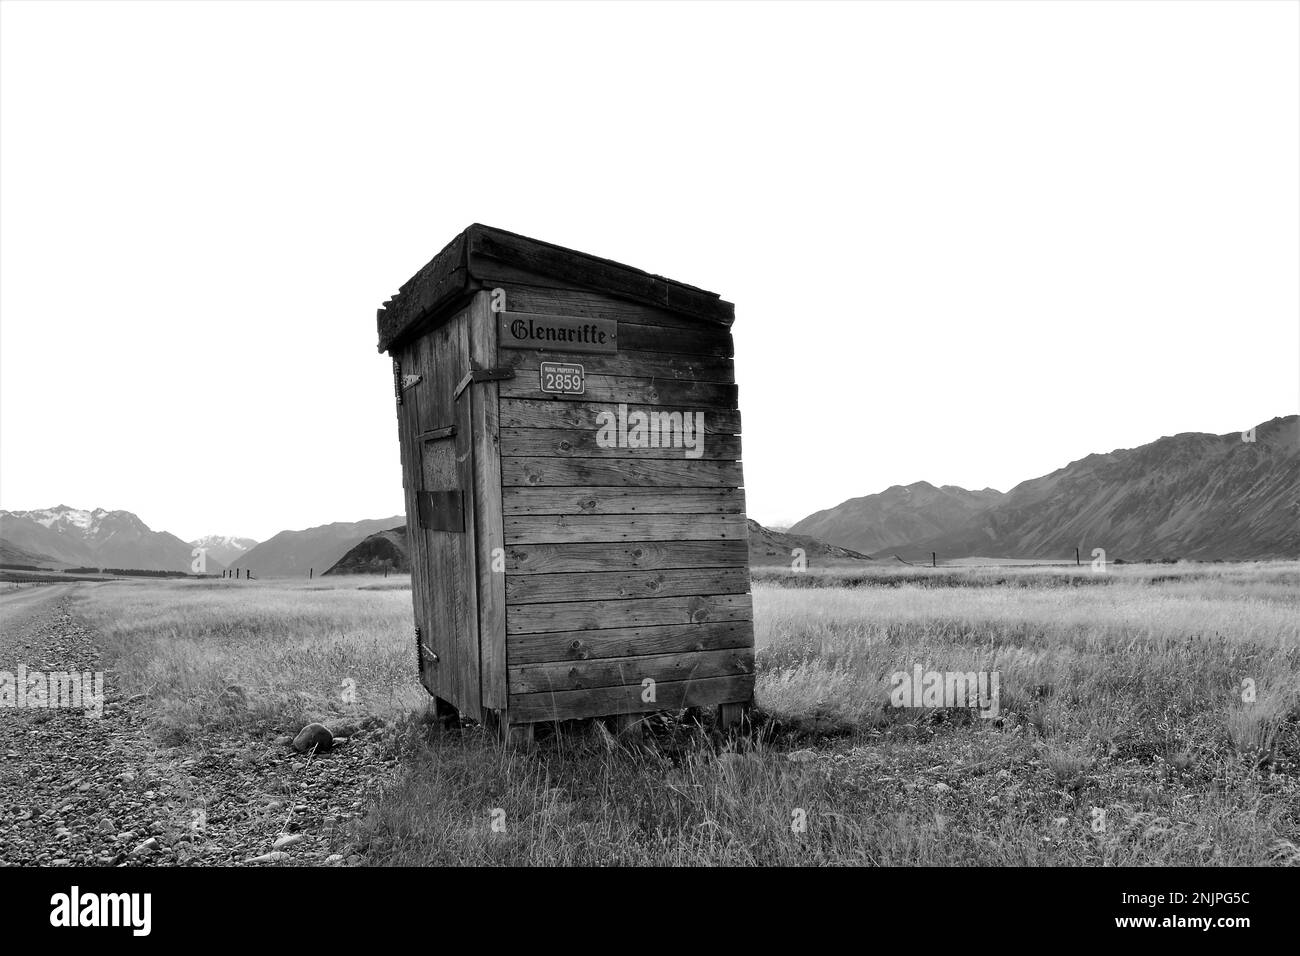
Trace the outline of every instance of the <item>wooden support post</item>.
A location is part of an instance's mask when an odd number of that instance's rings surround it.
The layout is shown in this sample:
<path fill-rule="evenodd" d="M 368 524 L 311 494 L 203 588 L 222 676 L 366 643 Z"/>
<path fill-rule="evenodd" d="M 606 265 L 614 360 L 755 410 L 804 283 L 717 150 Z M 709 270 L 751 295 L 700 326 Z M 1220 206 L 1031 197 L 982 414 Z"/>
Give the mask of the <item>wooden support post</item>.
<path fill-rule="evenodd" d="M 309 568 L 309 580 L 311 580 L 314 576 L 314 568 Z"/>
<path fill-rule="evenodd" d="M 614 720 L 616 737 L 639 737 L 644 733 L 645 725 L 641 714 L 625 714 L 616 714 Z"/>
<path fill-rule="evenodd" d="M 435 717 L 442 728 L 446 729 L 456 725 L 459 721 L 460 715 L 458 709 L 449 702 L 440 697 L 434 696 L 434 703 Z"/>
<path fill-rule="evenodd" d="M 506 746 L 516 749 L 530 749 L 534 742 L 534 723 L 529 723 L 508 724 L 506 731 Z"/>
<path fill-rule="evenodd" d="M 937 567 L 937 556 L 936 552 L 932 552 L 932 567 Z"/>
<path fill-rule="evenodd" d="M 1080 554 L 1080 550 L 1077 546 L 1075 549 L 1076 555 L 1076 566 L 1079 566 L 1081 563 Z"/>
<path fill-rule="evenodd" d="M 718 716 L 718 729 L 723 730 L 738 729 L 745 719 L 748 705 L 744 703 L 725 703 L 719 705 Z"/>

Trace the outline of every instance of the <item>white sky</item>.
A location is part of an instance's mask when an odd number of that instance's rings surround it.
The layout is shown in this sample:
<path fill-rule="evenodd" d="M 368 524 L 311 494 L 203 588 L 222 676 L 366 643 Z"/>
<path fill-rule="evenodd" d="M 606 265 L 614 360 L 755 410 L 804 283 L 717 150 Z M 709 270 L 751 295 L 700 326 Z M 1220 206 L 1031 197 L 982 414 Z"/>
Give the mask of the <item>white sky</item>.
<path fill-rule="evenodd" d="M 847 498 L 918 480 L 1004 489 L 1081 457 L 1183 431 L 1231 432 L 1298 409 L 1300 389 L 1300 11 L 1295 2 L 656 5 L 36 4 L 0 5 L 0 507 L 95 506 L 133 510 L 155 529 L 267 537 L 282 529 L 400 513 L 402 501 L 390 363 L 375 351 L 375 308 L 458 231 L 476 220 L 642 267 L 717 292 L 737 304 L 736 341 L 750 515 L 766 523 L 784 523 Z"/>

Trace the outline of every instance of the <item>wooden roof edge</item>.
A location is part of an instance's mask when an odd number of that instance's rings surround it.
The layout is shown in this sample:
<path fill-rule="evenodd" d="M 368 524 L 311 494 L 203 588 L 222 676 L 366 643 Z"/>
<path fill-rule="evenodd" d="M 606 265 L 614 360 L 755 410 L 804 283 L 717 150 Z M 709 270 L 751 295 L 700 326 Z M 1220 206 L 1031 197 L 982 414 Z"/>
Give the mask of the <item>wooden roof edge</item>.
<path fill-rule="evenodd" d="M 398 290 L 378 311 L 379 351 L 387 351 L 405 334 L 460 297 L 480 279 L 490 279 L 492 262 L 497 262 L 594 291 L 676 312 L 729 327 L 734 320 L 734 305 L 714 293 L 619 263 L 475 222 L 458 235 Z"/>

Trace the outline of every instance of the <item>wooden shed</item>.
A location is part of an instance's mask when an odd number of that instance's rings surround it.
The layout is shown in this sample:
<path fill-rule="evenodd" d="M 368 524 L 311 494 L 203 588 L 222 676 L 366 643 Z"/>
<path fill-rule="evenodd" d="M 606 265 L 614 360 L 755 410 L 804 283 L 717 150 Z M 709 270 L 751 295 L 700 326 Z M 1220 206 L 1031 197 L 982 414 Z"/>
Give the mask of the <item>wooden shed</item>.
<path fill-rule="evenodd" d="M 504 737 L 528 741 L 535 723 L 720 704 L 724 724 L 739 719 L 753 692 L 753 633 L 738 410 L 731 331 L 735 307 L 715 294 L 601 258 L 477 224 L 459 234 L 378 311 L 379 348 L 392 356 L 413 584 L 416 641 L 421 681 L 442 707 L 495 726 Z"/>

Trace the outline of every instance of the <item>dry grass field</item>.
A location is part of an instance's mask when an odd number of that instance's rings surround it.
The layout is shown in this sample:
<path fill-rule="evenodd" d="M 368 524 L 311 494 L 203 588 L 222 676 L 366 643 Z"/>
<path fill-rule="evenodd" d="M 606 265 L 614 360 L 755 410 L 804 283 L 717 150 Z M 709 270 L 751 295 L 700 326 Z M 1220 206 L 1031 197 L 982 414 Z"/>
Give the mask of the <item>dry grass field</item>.
<path fill-rule="evenodd" d="M 1068 568 L 913 568 L 795 573 L 755 570 L 758 704 L 750 734 L 726 739 L 712 732 L 708 714 L 663 715 L 647 721 L 644 736 L 616 740 L 603 725 L 560 728 L 528 752 L 502 752 L 476 727 L 443 729 L 431 720 L 414 676 L 410 596 L 397 580 L 347 578 L 308 582 L 142 582 L 83 585 L 75 608 L 100 631 L 122 692 L 149 694 L 152 733 L 159 748 L 197 748 L 212 734 L 260 746 L 317 718 L 383 716 L 383 746 L 399 759 L 363 815 L 332 836 L 345 858 L 372 864 L 934 864 L 947 865 L 1300 864 L 1300 562 Z M 925 671 L 997 671 L 1000 697 L 996 718 L 963 709 L 891 707 L 890 676 L 918 665 Z M 248 705 L 232 710 L 222 699 L 231 684 L 241 687 Z"/>

